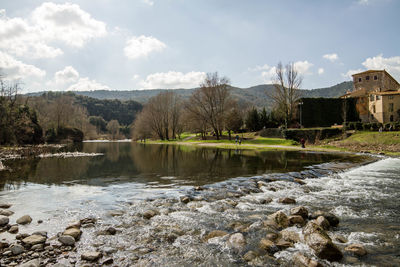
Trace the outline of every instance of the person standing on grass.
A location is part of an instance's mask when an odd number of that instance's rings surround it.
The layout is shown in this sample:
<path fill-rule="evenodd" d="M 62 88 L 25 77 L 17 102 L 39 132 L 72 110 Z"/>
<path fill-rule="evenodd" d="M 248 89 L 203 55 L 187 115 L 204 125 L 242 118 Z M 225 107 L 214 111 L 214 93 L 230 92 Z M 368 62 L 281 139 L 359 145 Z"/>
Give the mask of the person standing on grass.
<path fill-rule="evenodd" d="M 300 143 L 301 143 L 301 147 L 304 148 L 305 148 L 305 139 L 303 138 L 301 138 Z"/>

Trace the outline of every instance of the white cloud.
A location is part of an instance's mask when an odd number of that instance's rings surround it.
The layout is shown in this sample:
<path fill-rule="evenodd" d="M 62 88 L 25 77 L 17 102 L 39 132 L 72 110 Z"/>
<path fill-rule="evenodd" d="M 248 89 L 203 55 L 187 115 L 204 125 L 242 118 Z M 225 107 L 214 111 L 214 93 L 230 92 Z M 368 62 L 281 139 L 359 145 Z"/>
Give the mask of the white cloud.
<path fill-rule="evenodd" d="M 324 69 L 323 68 L 319 68 L 318 70 L 318 74 L 321 75 L 324 73 Z"/>
<path fill-rule="evenodd" d="M 371 58 L 367 58 L 362 64 L 366 69 L 372 69 L 381 70 L 385 69 L 387 71 L 398 80 L 400 79 L 400 56 L 397 56 L 386 58 L 381 54 L 379 55 Z"/>
<path fill-rule="evenodd" d="M 294 67 L 297 72 L 301 75 L 309 75 L 313 73 L 309 69 L 314 65 L 306 60 L 304 61 L 298 61 L 294 63 Z"/>
<path fill-rule="evenodd" d="M 140 75 L 136 74 L 134 76 L 133 74 L 132 80 L 136 80 L 140 78 Z"/>
<path fill-rule="evenodd" d="M 139 84 L 142 88 L 147 89 L 172 89 L 187 88 L 191 88 L 198 87 L 201 82 L 202 82 L 207 75 L 203 72 L 196 72 L 192 71 L 185 74 L 181 72 L 169 71 L 170 72 L 159 73 L 155 73 L 147 76 L 145 80 L 142 80 Z"/>
<path fill-rule="evenodd" d="M 79 77 L 79 73 L 71 66 L 67 66 L 62 70 L 55 73 L 54 78 L 54 82 L 57 84 L 63 84 L 75 82 L 77 81 Z"/>
<path fill-rule="evenodd" d="M 352 69 L 348 71 L 348 72 L 340 74 L 345 78 L 348 79 L 348 78 L 352 79 L 352 75 L 356 73 L 358 73 L 366 70 L 360 69 Z"/>
<path fill-rule="evenodd" d="M 370 3 L 370 1 L 368 0 L 358 0 L 357 3 L 361 5 L 369 5 Z"/>
<path fill-rule="evenodd" d="M 261 71 L 261 75 L 265 83 L 270 84 L 274 83 L 274 79 L 276 75 L 276 67 L 270 67 L 269 69 L 262 72 Z"/>
<path fill-rule="evenodd" d="M 253 68 L 248 68 L 249 71 L 255 71 L 253 72 L 260 71 L 269 70 L 272 68 L 269 65 L 265 64 L 261 66 L 258 65 Z"/>
<path fill-rule="evenodd" d="M 64 4 L 57 4 L 46 2 L 38 7 L 26 18 L 7 18 L 5 10 L 1 10 L 0 15 L 0 48 L 15 55 L 33 58 L 53 58 L 63 54 L 63 51 L 58 47 L 54 47 L 53 42 L 59 42 L 71 46 L 80 48 L 86 44 L 91 39 L 106 35 L 106 27 L 105 23 L 94 19 L 77 5 L 68 3 Z"/>
<path fill-rule="evenodd" d="M 145 57 L 149 54 L 153 52 L 160 52 L 166 48 L 166 45 L 162 42 L 155 38 L 151 36 L 144 36 L 142 35 L 138 37 L 135 36 L 130 38 L 126 43 L 126 45 L 124 49 L 124 52 L 127 57 L 131 59 L 136 59 L 141 57 Z"/>
<path fill-rule="evenodd" d="M 83 78 L 80 78 L 77 83 L 74 84 L 68 87 L 67 91 L 84 91 L 103 90 L 110 90 L 110 88 L 109 87 L 98 82 L 94 80 L 91 80 L 87 77 Z"/>
<path fill-rule="evenodd" d="M 41 78 L 45 76 L 46 72 L 32 65 L 26 64 L 20 61 L 5 53 L 0 51 L 0 70 L 7 80 L 12 80 L 26 78 Z"/>
<path fill-rule="evenodd" d="M 323 58 L 328 60 L 332 62 L 334 62 L 338 60 L 338 55 L 335 53 L 331 53 L 333 54 L 327 54 L 323 55 Z"/>
<path fill-rule="evenodd" d="M 154 2 L 150 0 L 142 0 L 142 2 L 148 5 L 153 6 L 154 4 Z"/>

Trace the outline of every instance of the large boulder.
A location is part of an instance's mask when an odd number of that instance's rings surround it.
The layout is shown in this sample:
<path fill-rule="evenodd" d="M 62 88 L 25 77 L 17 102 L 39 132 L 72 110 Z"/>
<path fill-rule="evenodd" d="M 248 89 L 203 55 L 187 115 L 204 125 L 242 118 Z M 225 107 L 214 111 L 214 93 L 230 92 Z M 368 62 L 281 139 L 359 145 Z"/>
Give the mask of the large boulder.
<path fill-rule="evenodd" d="M 267 220 L 266 224 L 270 226 L 275 226 L 280 229 L 281 229 L 285 228 L 289 226 L 289 221 L 287 215 L 282 211 L 278 211 L 268 216 L 268 220 Z"/>
<path fill-rule="evenodd" d="M 293 215 L 297 215 L 301 216 L 305 219 L 308 218 L 308 213 L 309 213 L 307 209 L 303 206 L 297 206 L 299 207 L 295 207 L 290 210 L 290 214 Z"/>
<path fill-rule="evenodd" d="M 339 218 L 335 215 L 329 212 L 325 212 L 325 211 L 318 210 L 318 211 L 313 212 L 311 216 L 310 215 L 310 219 L 316 219 L 320 216 L 322 216 L 328 220 L 330 225 L 330 226 L 334 227 L 338 225 L 339 223 Z"/>
<path fill-rule="evenodd" d="M 303 234 L 307 245 L 313 249 L 315 253 L 319 258 L 326 259 L 330 261 L 338 261 L 342 259 L 343 255 L 341 251 L 334 245 L 331 239 L 328 235 L 324 230 L 324 229 L 314 222 L 310 220 L 303 230 Z"/>

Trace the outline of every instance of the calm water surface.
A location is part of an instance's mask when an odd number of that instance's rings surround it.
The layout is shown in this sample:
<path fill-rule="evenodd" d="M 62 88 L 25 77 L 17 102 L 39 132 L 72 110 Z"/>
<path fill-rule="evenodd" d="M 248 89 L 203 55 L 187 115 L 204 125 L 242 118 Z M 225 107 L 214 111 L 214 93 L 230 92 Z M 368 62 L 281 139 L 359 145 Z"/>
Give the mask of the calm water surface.
<path fill-rule="evenodd" d="M 149 198 L 173 198 L 183 194 L 193 186 L 204 185 L 219 185 L 245 177 L 252 178 L 273 173 L 299 172 L 316 165 L 328 162 L 364 162 L 366 157 L 347 154 L 337 154 L 302 152 L 276 151 L 263 152 L 168 145 L 148 145 L 133 143 L 85 143 L 78 146 L 68 147 L 66 151 L 86 153 L 76 157 L 55 157 L 13 160 L 2 162 L 14 172 L 0 172 L 0 202 L 8 202 L 13 204 L 12 210 L 16 213 L 10 219 L 12 224 L 20 215 L 29 214 L 36 220 L 40 219 L 45 220 L 43 224 L 34 223 L 20 227 L 22 232 L 44 229 L 53 234 L 65 228 L 65 222 L 91 215 L 101 217 L 109 211 L 126 209 L 127 203 L 133 205 Z M 365 245 L 371 253 L 360 263 L 378 266 L 382 263 L 390 266 L 400 264 L 400 207 L 400 159 L 382 159 L 374 163 L 352 169 L 336 175 L 330 175 L 316 179 L 306 179 L 308 189 L 297 184 L 283 181 L 271 182 L 274 187 L 281 189 L 275 192 L 267 190 L 262 193 L 246 197 L 249 203 L 241 214 L 241 206 L 235 210 L 235 216 L 242 217 L 248 216 L 247 209 L 254 199 L 265 197 L 276 198 L 290 196 L 296 198 L 298 203 L 314 209 L 330 210 L 342 218 L 338 232 L 347 237 L 351 243 L 357 242 Z M 268 214 L 277 210 L 291 208 L 275 202 L 269 205 L 249 207 L 255 211 L 259 210 Z M 193 218 L 202 214 L 215 226 L 222 223 L 211 217 L 214 213 L 203 206 L 196 213 L 184 215 Z M 292 253 L 308 249 L 297 245 L 296 248 L 278 253 L 276 257 L 289 260 Z M 2 234 L 3 238 L 11 238 L 6 234 Z"/>

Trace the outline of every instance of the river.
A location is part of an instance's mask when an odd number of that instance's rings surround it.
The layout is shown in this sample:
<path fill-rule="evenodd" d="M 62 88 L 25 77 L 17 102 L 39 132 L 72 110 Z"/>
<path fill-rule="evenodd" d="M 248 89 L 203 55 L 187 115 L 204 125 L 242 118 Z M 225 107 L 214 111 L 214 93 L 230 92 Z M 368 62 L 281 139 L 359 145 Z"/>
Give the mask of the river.
<path fill-rule="evenodd" d="M 106 142 L 102 143 L 86 143 L 66 148 L 64 154 L 44 155 L 40 158 L 7 160 L 2 163 L 13 171 L 0 171 L 0 203 L 10 203 L 15 214 L 9 217 L 11 225 L 20 215 L 29 214 L 34 221 L 26 226 L 20 226 L 20 232 L 47 231 L 49 236 L 53 236 L 64 229 L 69 222 L 91 216 L 98 219 L 96 227 L 85 229 L 81 239 L 77 244 L 77 252 L 61 260 L 73 265 L 79 263 L 79 251 L 90 247 L 112 256 L 115 264 L 122 266 L 139 265 L 177 266 L 196 265 L 242 266 L 247 264 L 241 259 L 246 250 L 254 249 L 260 238 L 260 231 L 246 230 L 247 246 L 241 251 L 235 251 L 226 246 L 226 241 L 223 236 L 204 243 L 204 236 L 212 230 L 222 230 L 232 233 L 232 222 L 247 226 L 255 224 L 277 210 L 289 211 L 293 206 L 304 205 L 311 211 L 319 209 L 332 212 L 340 218 L 340 223 L 331 234 L 344 236 L 349 244 L 356 243 L 364 245 L 368 252 L 366 256 L 359 258 L 346 254 L 340 263 L 321 262 L 331 266 L 353 265 L 400 266 L 400 201 L 400 159 L 340 153 L 315 153 L 311 152 L 231 150 L 185 146 Z M 262 264 L 290 266 L 293 254 L 300 251 L 313 257 L 312 250 L 300 242 L 293 247 L 274 253 L 274 259 L 262 258 Z M 99 235 L 97 231 L 111 225 L 121 232 L 114 236 Z M 293 205 L 278 204 L 277 199 L 288 196 L 295 199 L 297 203 Z M 156 209 L 159 214 L 148 220 L 143 219 L 143 213 L 149 209 Z M 179 201 L 179 196 L 189 196 L 194 200 L 186 204 Z M 253 189 L 255 183 L 260 180 L 267 181 L 267 186 Z M 3 239 L 13 241 L 15 236 L 5 232 L 0 234 Z M 300 177 L 305 185 L 292 182 L 295 177 Z M 272 198 L 272 203 L 264 204 L 259 200 Z M 228 200 L 234 196 L 235 206 L 230 206 Z M 293 231 L 301 233 L 301 228 L 291 227 Z M 201 185 L 201 190 L 194 190 Z M 342 248 L 344 244 L 336 244 Z"/>

